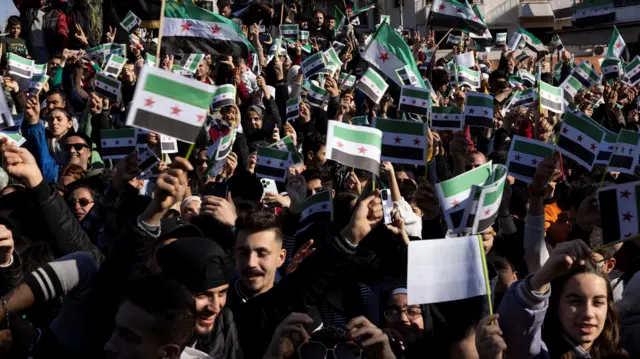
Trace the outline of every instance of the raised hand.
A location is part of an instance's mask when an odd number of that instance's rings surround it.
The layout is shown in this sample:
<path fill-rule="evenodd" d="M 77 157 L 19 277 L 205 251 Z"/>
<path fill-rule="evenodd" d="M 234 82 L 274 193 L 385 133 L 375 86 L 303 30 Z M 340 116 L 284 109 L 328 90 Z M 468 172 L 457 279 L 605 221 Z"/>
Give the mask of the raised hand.
<path fill-rule="evenodd" d="M 301 344 L 309 340 L 309 333 L 303 328 L 313 323 L 313 319 L 306 314 L 293 312 L 288 315 L 276 328 L 269 346 L 263 358 L 264 359 L 282 359 L 289 358 Z"/>
<path fill-rule="evenodd" d="M 33 188 L 40 184 L 43 180 L 42 174 L 33 155 L 25 148 L 18 147 L 8 143 L 7 139 L 0 139 L 0 151 L 2 155 L 2 163 L 5 170 L 9 175 L 15 177 L 28 188 Z"/>
<path fill-rule="evenodd" d="M 549 258 L 542 267 L 535 273 L 530 282 L 532 290 L 540 293 L 544 293 L 548 290 L 549 284 L 552 280 L 568 272 L 572 268 L 577 265 L 584 265 L 585 261 L 591 256 L 592 251 L 586 243 L 580 239 L 559 243 L 551 253 Z"/>
<path fill-rule="evenodd" d="M 285 133 L 285 136 L 289 136 L 292 140 L 294 145 L 297 145 L 297 134 L 294 128 L 291 124 L 292 123 L 286 122 L 283 128 Z"/>
<path fill-rule="evenodd" d="M 289 197 L 291 201 L 290 204 L 290 211 L 293 213 L 301 213 L 304 203 L 307 198 L 307 187 L 305 177 L 299 174 L 295 174 L 289 176 L 287 181 L 286 190 Z"/>
<path fill-rule="evenodd" d="M 140 170 L 138 166 L 138 155 L 137 151 L 133 151 L 124 158 L 119 161 L 114 169 L 114 174 L 111 180 L 111 184 L 115 189 L 119 191 L 124 190 L 126 184 L 140 173 Z"/>
<path fill-rule="evenodd" d="M 179 203 L 185 196 L 188 186 L 187 172 L 193 170 L 192 164 L 182 157 L 176 157 L 173 161 L 169 170 L 161 174 L 157 179 L 152 201 L 140 217 L 141 220 L 149 224 L 159 224 L 161 219 L 164 215 L 175 203 Z"/>
<path fill-rule="evenodd" d="M 380 329 L 373 324 L 364 316 L 360 316 L 350 320 L 347 326 L 350 338 L 362 349 L 366 356 L 366 358 L 375 359 L 396 359 L 395 355 L 392 350 L 389 341 L 389 337 Z"/>
<path fill-rule="evenodd" d="M 15 244 L 14 246 L 14 241 L 12 233 L 5 225 L 0 225 L 0 265 L 8 265 L 12 260 Z"/>
<path fill-rule="evenodd" d="M 422 210 L 424 220 L 425 219 L 433 219 L 438 215 L 440 210 L 439 201 L 438 197 L 432 185 L 424 178 L 420 178 L 418 184 L 418 188 L 414 194 L 414 200 L 419 208 Z"/>
<path fill-rule="evenodd" d="M 255 171 L 255 168 L 257 164 L 257 152 L 254 152 L 250 154 L 247 161 L 247 169 L 246 167 L 247 172 L 248 172 L 253 175 Z"/>
<path fill-rule="evenodd" d="M 81 43 L 84 48 L 88 47 L 89 45 L 88 41 L 84 33 L 82 28 L 79 24 L 75 24 L 75 28 L 76 32 L 75 31 L 74 37 Z"/>
<path fill-rule="evenodd" d="M 502 336 L 502 332 L 497 322 L 499 315 L 497 314 L 493 314 L 482 319 L 477 326 L 475 340 L 476 346 L 480 359 L 502 359 L 503 352 L 508 348 Z"/>
<path fill-rule="evenodd" d="M 234 228 L 237 217 L 236 209 L 231 196 L 231 192 L 227 192 L 227 199 L 214 196 L 203 196 L 202 201 L 200 215 L 208 215 L 216 219 L 223 225 L 229 228 Z"/>
<path fill-rule="evenodd" d="M 115 37 L 117 32 L 117 27 L 113 27 L 109 26 L 109 30 L 105 36 L 106 36 L 106 43 L 110 43 L 114 42 Z"/>
<path fill-rule="evenodd" d="M 40 104 L 38 96 L 34 96 L 27 101 L 26 107 L 24 115 L 24 119 L 27 123 L 32 125 L 37 124 L 40 118 Z"/>
<path fill-rule="evenodd" d="M 357 204 L 349 224 L 341 231 L 342 236 L 353 244 L 356 245 L 379 224 L 383 217 L 382 204 L 379 194 L 379 190 L 376 190 L 374 194 L 361 201 Z"/>

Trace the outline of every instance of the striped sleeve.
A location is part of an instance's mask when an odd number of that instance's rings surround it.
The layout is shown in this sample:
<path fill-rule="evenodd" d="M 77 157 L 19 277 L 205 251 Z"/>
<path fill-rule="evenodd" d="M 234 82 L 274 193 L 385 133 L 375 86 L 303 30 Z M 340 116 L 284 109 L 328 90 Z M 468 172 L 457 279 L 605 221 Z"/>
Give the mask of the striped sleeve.
<path fill-rule="evenodd" d="M 92 257 L 87 252 L 74 252 L 57 260 L 37 269 L 26 276 L 24 281 L 32 291 L 36 302 L 37 303 L 51 300 L 66 294 L 75 288 L 80 282 L 86 282 L 85 278 L 96 272 L 98 268 Z"/>

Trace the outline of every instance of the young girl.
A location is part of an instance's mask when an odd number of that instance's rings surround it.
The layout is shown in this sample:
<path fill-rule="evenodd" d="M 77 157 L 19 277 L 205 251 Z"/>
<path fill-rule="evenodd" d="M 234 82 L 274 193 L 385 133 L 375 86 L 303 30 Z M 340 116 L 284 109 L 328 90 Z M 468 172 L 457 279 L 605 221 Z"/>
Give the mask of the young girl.
<path fill-rule="evenodd" d="M 499 308 L 499 323 L 511 358 L 600 358 L 604 359 L 618 357 L 625 352 L 618 348 L 619 338 L 618 317 L 614 307 L 612 292 L 607 276 L 590 260 L 591 250 L 581 239 L 559 244 L 541 269 L 510 287 Z"/>

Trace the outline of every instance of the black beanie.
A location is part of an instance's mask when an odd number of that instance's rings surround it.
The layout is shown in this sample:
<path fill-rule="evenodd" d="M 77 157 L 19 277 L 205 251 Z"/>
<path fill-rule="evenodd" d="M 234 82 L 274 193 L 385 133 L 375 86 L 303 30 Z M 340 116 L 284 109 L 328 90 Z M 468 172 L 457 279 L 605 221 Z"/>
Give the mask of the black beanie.
<path fill-rule="evenodd" d="M 223 248 L 211 239 L 200 237 L 193 237 L 189 238 L 181 238 L 163 247 L 159 248 L 156 254 L 157 262 L 161 269 L 163 275 L 174 280 L 183 285 L 194 294 L 201 293 L 209 289 L 230 283 L 232 279 L 234 266 L 233 262 Z"/>

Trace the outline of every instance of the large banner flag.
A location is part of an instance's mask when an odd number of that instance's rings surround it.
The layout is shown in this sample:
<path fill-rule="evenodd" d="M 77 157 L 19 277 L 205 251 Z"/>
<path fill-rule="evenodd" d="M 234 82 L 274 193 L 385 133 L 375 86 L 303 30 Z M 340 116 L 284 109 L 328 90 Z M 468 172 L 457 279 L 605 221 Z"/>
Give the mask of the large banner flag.
<path fill-rule="evenodd" d="M 389 86 L 381 75 L 376 72 L 373 68 L 369 67 L 363 75 L 356 86 L 359 89 L 363 92 L 375 103 L 379 103 Z"/>
<path fill-rule="evenodd" d="M 471 126 L 493 128 L 493 96 L 491 95 L 478 92 L 466 92 L 465 113 L 465 126 Z"/>
<path fill-rule="evenodd" d="M 100 131 L 101 144 L 100 149 L 100 153 L 103 159 L 120 159 L 125 157 L 136 149 L 136 129 L 132 128 L 124 128 L 120 129 L 106 129 Z"/>
<path fill-rule="evenodd" d="M 382 141 L 381 160 L 399 164 L 409 164 L 423 166 L 426 164 L 427 146 L 427 128 L 426 123 L 409 121 L 374 118 L 372 126 L 382 131 L 383 136 Z"/>
<path fill-rule="evenodd" d="M 188 79 L 166 71 L 145 65 L 142 70 L 138 79 L 136 88 L 127 119 L 127 125 L 145 129 L 176 138 L 182 141 L 190 143 L 194 142 L 207 116 L 214 94 L 214 87 L 210 85 L 194 80 Z"/>
<path fill-rule="evenodd" d="M 640 181 L 626 183 L 603 187 L 598 190 L 598 203 L 600 211 L 602 226 L 603 246 L 612 244 L 631 237 L 636 236 L 640 233 Z"/>
<path fill-rule="evenodd" d="M 548 52 L 548 51 L 545 45 L 535 36 L 521 27 L 519 27 L 519 32 L 522 36 L 522 38 L 528 47 L 535 51 L 539 53 L 542 52 Z"/>
<path fill-rule="evenodd" d="M 458 107 L 432 107 L 430 123 L 429 124 L 431 129 L 442 131 L 450 130 L 455 131 L 461 131 L 463 127 L 464 123 L 464 116 L 462 113 L 462 108 Z"/>
<path fill-rule="evenodd" d="M 506 165 L 508 169 L 508 173 L 515 178 L 527 183 L 531 183 L 535 174 L 537 167 L 543 159 L 551 157 L 554 152 L 554 145 L 520 136 L 513 136 Z"/>
<path fill-rule="evenodd" d="M 607 57 L 624 58 L 628 60 L 629 56 L 626 44 L 623 39 L 616 26 L 614 26 L 613 32 L 609 42 L 607 53 Z"/>
<path fill-rule="evenodd" d="M 269 147 L 258 147 L 257 152 L 257 164 L 255 170 L 256 176 L 260 178 L 267 178 L 275 180 L 275 181 L 284 182 L 287 176 L 287 171 L 289 167 L 289 152 Z"/>
<path fill-rule="evenodd" d="M 244 35 L 239 27 L 231 20 L 195 5 L 190 1 L 179 2 L 173 1 L 166 1 L 164 15 L 164 21 L 162 37 L 162 46 L 165 53 L 207 53 L 213 56 L 222 54 L 242 57 L 247 60 L 250 53 L 255 53 L 256 51 L 250 42 Z"/>
<path fill-rule="evenodd" d="M 301 212 L 297 231 L 296 232 L 296 236 L 308 229 L 315 223 L 322 224 L 326 224 L 332 220 L 333 207 L 332 204 L 332 191 L 321 191 L 306 199 Z"/>
<path fill-rule="evenodd" d="M 487 27 L 479 16 L 475 13 L 471 7 L 466 1 L 462 2 L 454 0 L 434 0 L 431 7 L 428 23 L 431 25 L 438 25 L 448 28 L 452 28 L 466 30 L 479 36 L 483 36 Z"/>
<path fill-rule="evenodd" d="M 430 91 L 423 88 L 406 85 L 402 86 L 398 111 L 405 113 L 413 113 L 421 115 L 427 115 L 430 107 Z"/>
<path fill-rule="evenodd" d="M 375 128 L 352 125 L 330 120 L 328 125 L 328 129 L 326 143 L 326 152 L 327 158 L 338 162 L 348 167 L 352 167 L 368 171 L 373 173 L 379 176 L 380 161 L 382 142 L 382 132 Z"/>
<path fill-rule="evenodd" d="M 485 272 L 486 262 L 481 241 L 477 235 L 452 239 L 448 238 L 409 242 L 408 249 L 407 293 L 408 305 L 417 305 L 453 301 L 488 294 L 487 276 Z M 433 267 L 435 262 L 440 264 L 437 268 Z"/>
<path fill-rule="evenodd" d="M 640 133 L 623 129 L 622 129 L 619 134 L 608 165 L 608 171 L 625 173 L 630 174 L 634 174 L 635 167 L 638 165 L 638 157 L 640 153 L 639 144 L 640 146 Z"/>
<path fill-rule="evenodd" d="M 539 91 L 540 105 L 544 108 L 548 110 L 553 112 L 562 114 L 564 111 L 564 103 L 563 88 L 553 86 L 541 81 L 539 83 Z"/>
<path fill-rule="evenodd" d="M 472 9 L 475 15 L 474 19 L 478 19 L 484 24 L 485 28 L 484 33 L 480 36 L 466 30 L 463 30 L 470 35 L 468 36 L 475 40 L 477 44 L 488 44 L 493 38 L 486 24 L 483 16 L 477 4 L 473 4 Z"/>
<path fill-rule="evenodd" d="M 586 1 L 574 3 L 574 12 L 572 16 L 572 23 L 577 26 L 599 24 L 615 21 L 616 15 L 613 0 L 584 0 Z"/>
<path fill-rule="evenodd" d="M 601 142 L 604 136 L 604 131 L 598 126 L 588 119 L 583 118 L 570 112 L 565 112 L 563 124 L 557 141 L 556 148 L 559 152 L 575 161 L 579 164 L 591 171 L 597 157 Z"/>
<path fill-rule="evenodd" d="M 455 233 L 462 231 L 466 227 L 466 223 L 463 223 L 463 218 L 467 209 L 473 200 L 472 196 L 472 186 L 476 185 L 479 186 L 484 185 L 491 175 L 492 169 L 492 164 L 491 161 L 481 166 L 461 174 L 453 178 L 436 184 L 436 189 L 444 215 L 449 230 Z"/>
<path fill-rule="evenodd" d="M 120 24 L 128 33 L 132 33 L 137 29 L 141 22 L 141 19 L 135 15 L 132 11 L 128 11 L 128 13 Z"/>
<path fill-rule="evenodd" d="M 389 24 L 383 23 L 378 28 L 366 47 L 362 54 L 362 58 L 385 75 L 399 86 L 403 86 L 402 82 L 396 74 L 396 70 L 408 65 L 415 75 L 419 73 L 414 59 L 412 51 L 402 37 L 393 30 Z M 418 81 L 421 87 L 425 87 L 425 81 L 419 76 Z"/>

